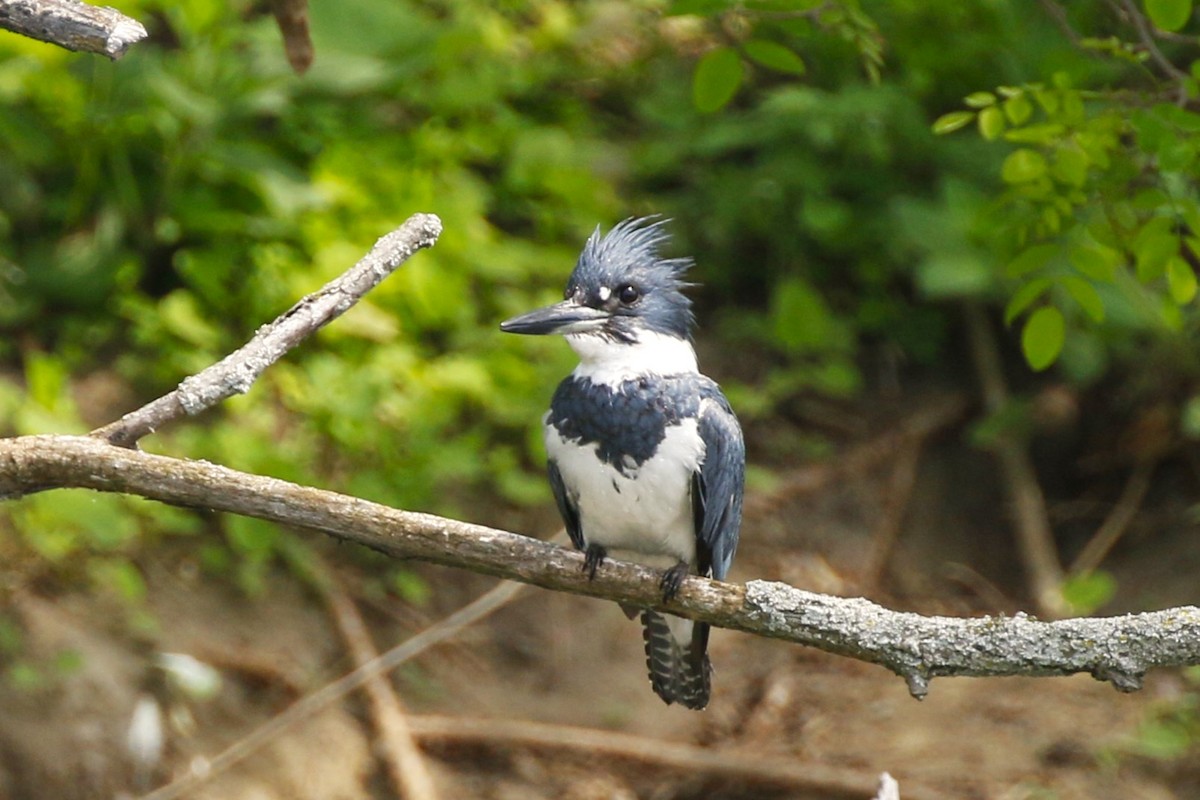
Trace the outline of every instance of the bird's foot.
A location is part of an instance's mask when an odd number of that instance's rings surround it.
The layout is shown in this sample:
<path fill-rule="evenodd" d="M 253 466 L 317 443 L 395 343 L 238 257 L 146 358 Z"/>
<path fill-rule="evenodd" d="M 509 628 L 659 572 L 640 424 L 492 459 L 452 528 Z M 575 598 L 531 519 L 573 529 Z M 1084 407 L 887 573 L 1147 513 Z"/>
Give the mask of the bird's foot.
<path fill-rule="evenodd" d="M 685 561 L 680 561 L 676 565 L 665 571 L 660 581 L 660 587 L 663 592 L 663 601 L 668 602 L 673 599 L 681 587 L 685 578 L 690 574 L 690 569 L 689 564 Z"/>
<path fill-rule="evenodd" d="M 589 544 L 586 549 L 585 554 L 585 560 L 582 571 L 588 574 L 590 580 L 594 580 L 598 569 L 607 556 L 607 552 L 604 547 L 594 544 Z"/>

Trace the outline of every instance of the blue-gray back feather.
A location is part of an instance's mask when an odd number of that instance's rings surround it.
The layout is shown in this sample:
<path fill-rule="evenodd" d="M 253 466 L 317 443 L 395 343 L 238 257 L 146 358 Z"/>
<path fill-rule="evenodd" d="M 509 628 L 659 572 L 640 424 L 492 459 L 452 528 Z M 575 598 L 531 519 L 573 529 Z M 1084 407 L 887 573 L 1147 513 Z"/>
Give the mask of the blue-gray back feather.
<path fill-rule="evenodd" d="M 743 437 L 735 416 L 723 395 L 717 389 L 699 419 L 698 431 L 705 446 L 705 457 L 700 469 L 693 477 L 693 509 L 696 534 L 702 555 L 707 553 L 709 564 L 699 564 L 701 575 L 709 568 L 714 579 L 723 580 L 731 564 L 738 544 L 744 487 L 744 462 L 745 454 Z"/>

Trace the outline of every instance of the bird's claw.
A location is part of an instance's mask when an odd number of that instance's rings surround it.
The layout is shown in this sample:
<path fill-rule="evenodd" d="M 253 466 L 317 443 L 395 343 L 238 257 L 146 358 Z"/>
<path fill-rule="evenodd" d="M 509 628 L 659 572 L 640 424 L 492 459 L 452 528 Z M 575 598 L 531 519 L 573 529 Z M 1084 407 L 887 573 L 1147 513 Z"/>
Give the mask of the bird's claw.
<path fill-rule="evenodd" d="M 586 549 L 585 554 L 585 559 L 582 571 L 588 574 L 589 580 L 594 580 L 598 569 L 607 556 L 607 552 L 605 548 L 601 546 L 593 544 L 589 544 Z"/>
<path fill-rule="evenodd" d="M 681 587 L 685 578 L 689 575 L 690 570 L 687 562 L 681 561 L 676 565 L 665 571 L 660 580 L 660 587 L 663 592 L 663 601 L 668 602 L 673 599 Z"/>

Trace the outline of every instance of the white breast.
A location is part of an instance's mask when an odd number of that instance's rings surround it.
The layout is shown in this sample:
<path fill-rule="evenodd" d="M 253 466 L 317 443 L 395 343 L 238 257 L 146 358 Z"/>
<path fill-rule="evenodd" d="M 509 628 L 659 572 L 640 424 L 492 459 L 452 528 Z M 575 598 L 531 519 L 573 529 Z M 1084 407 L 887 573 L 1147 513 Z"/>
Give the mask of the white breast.
<path fill-rule="evenodd" d="M 630 465 L 623 474 L 597 457 L 595 444 L 586 445 L 564 440 L 552 426 L 545 428 L 547 453 L 556 463 L 568 492 L 578 507 L 582 532 L 586 542 L 606 547 L 613 557 L 660 568 L 669 567 L 681 561 L 695 564 L 695 537 L 691 497 L 691 477 L 703 460 L 705 447 L 698 433 L 696 419 L 669 427 L 654 456 L 635 469 Z"/>

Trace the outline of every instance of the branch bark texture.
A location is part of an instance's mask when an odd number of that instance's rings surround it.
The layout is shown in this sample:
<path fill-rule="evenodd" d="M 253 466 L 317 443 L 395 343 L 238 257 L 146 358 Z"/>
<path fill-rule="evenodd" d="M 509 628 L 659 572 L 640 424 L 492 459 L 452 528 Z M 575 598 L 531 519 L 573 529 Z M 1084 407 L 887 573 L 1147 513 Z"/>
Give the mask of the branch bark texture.
<path fill-rule="evenodd" d="M 790 641 L 881 665 L 904 677 L 913 696 L 924 697 L 932 678 L 943 676 L 1065 675 L 1085 672 L 1126 692 L 1139 688 L 1144 673 L 1153 667 L 1200 665 L 1200 609 L 1191 606 L 1117 617 L 1040 621 L 1031 617 L 947 618 L 892 611 L 863 599 L 838 598 L 802 591 L 781 583 L 754 581 L 742 586 L 689 577 L 674 600 L 663 603 L 657 571 L 631 564 L 607 560 L 593 581 L 583 575 L 581 553 L 518 534 L 421 513 L 403 511 L 347 496 L 210 464 L 115 447 L 93 436 L 31 436 L 0 440 L 0 498 L 12 498 L 43 489 L 75 487 L 136 495 L 175 505 L 218 510 L 314 530 L 368 547 L 395 558 L 414 559 L 460 568 L 556 590 L 614 600 L 627 605 L 661 610 L 731 629 Z"/>
<path fill-rule="evenodd" d="M 141 23 L 112 8 L 94 6 L 73 0 L 0 0 L 0 27 L 21 35 L 60 46 L 68 50 L 101 54 L 115 60 L 121 57 L 129 47 L 147 37 L 147 31 Z"/>

